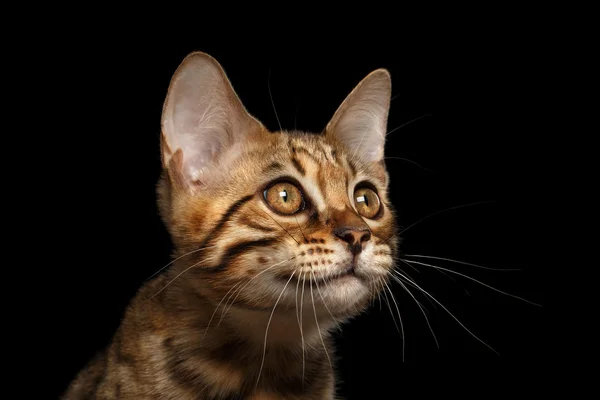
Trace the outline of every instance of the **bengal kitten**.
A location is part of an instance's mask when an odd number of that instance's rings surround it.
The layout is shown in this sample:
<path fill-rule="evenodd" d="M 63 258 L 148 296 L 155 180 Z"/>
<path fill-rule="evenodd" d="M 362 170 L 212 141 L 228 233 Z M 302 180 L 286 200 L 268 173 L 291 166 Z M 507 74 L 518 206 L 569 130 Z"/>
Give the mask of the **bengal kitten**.
<path fill-rule="evenodd" d="M 110 345 L 79 373 L 64 395 L 65 399 L 101 398 L 111 399 L 335 399 L 334 354 L 330 330 L 363 311 L 388 281 L 397 246 L 394 212 L 387 196 L 388 178 L 383 158 L 391 89 L 390 74 L 382 68 L 371 73 L 350 93 L 321 134 L 298 132 L 270 132 L 245 110 L 219 63 L 207 54 L 196 52 L 186 57 L 172 78 L 163 110 L 161 144 L 163 171 L 158 187 L 159 208 L 175 247 L 175 259 L 165 272 L 144 285 L 133 299 Z"/>

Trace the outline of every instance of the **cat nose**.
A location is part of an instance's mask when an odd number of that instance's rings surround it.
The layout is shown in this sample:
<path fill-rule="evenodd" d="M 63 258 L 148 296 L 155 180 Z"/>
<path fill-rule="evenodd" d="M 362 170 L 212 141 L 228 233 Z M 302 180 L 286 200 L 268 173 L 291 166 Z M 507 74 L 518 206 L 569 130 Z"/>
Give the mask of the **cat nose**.
<path fill-rule="evenodd" d="M 334 233 L 337 237 L 349 244 L 353 255 L 359 254 L 362 250 L 363 244 L 370 240 L 371 236 L 371 233 L 369 229 L 365 227 L 344 227 L 336 230 Z"/>

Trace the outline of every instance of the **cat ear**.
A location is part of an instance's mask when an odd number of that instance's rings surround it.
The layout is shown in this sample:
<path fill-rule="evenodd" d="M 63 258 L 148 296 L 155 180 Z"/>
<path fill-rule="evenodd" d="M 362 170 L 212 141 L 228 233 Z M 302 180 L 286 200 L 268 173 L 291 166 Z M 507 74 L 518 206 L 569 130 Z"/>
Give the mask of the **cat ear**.
<path fill-rule="evenodd" d="M 163 109 L 161 125 L 162 129 L 161 148 L 163 165 L 174 180 L 191 188 L 200 186 L 207 180 L 207 175 L 225 152 L 232 149 L 249 135 L 261 129 L 262 125 L 247 112 L 232 87 L 223 69 L 215 59 L 201 51 L 187 56 L 173 75 Z"/>
<path fill-rule="evenodd" d="M 346 147 L 351 154 L 364 161 L 373 162 L 382 160 L 384 153 L 385 138 L 387 130 L 387 121 L 390 103 L 391 91 L 391 80 L 389 72 L 383 68 L 374 71 L 362 80 L 346 98 L 337 110 L 325 130 L 327 136 L 331 137 Z"/>

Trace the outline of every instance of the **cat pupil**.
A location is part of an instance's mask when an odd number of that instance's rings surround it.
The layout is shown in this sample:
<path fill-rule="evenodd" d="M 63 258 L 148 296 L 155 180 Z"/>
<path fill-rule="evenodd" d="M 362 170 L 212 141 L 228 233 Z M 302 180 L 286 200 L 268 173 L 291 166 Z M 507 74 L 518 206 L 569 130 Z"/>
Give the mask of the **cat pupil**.
<path fill-rule="evenodd" d="M 284 202 L 287 202 L 287 192 L 288 191 L 284 190 L 279 193 L 282 198 Z"/>
<path fill-rule="evenodd" d="M 365 196 L 359 196 L 361 197 L 357 197 L 356 201 L 359 202 L 364 202 L 367 207 L 369 206 L 367 197 Z"/>

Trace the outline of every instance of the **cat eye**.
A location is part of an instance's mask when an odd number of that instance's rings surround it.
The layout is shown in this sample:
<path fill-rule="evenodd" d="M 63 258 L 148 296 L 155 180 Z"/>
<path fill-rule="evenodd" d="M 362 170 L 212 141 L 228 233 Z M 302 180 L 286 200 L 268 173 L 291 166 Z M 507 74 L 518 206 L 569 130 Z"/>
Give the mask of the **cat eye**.
<path fill-rule="evenodd" d="M 355 190 L 354 194 L 354 198 L 356 209 L 359 214 L 367 218 L 371 219 L 375 218 L 378 214 L 381 206 L 380 200 L 376 192 L 370 188 L 366 187 L 362 187 Z"/>
<path fill-rule="evenodd" d="M 304 202 L 301 191 L 294 184 L 287 182 L 277 182 L 264 191 L 264 198 L 270 207 L 275 211 L 282 214 L 290 215 L 296 213 L 304 208 Z"/>

